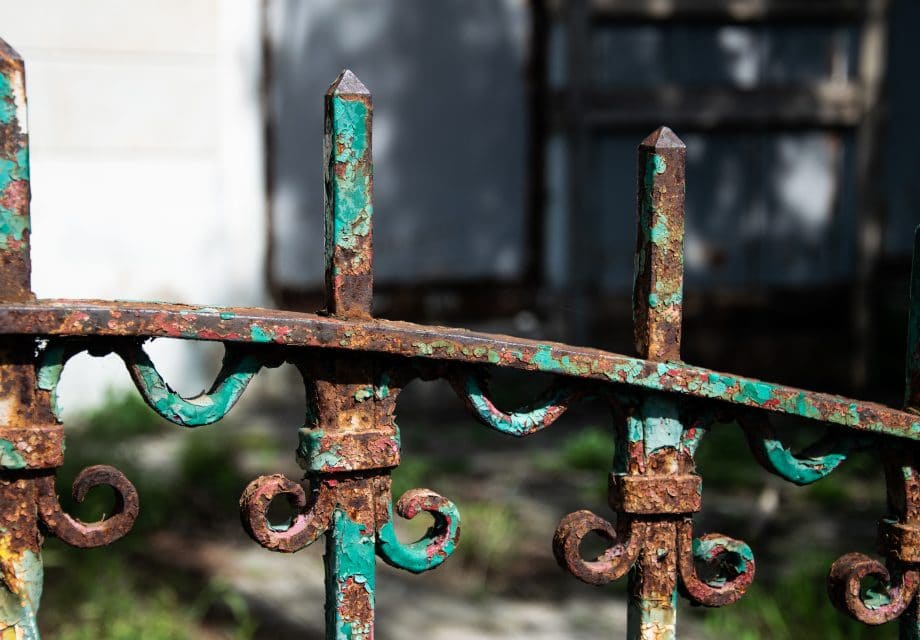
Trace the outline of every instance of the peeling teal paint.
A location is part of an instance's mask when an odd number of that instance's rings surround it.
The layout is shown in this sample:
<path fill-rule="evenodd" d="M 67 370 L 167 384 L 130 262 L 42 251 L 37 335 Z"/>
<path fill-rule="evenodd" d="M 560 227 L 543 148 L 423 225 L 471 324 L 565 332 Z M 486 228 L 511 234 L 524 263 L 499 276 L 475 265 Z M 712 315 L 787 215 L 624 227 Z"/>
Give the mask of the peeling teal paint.
<path fill-rule="evenodd" d="M 364 261 L 369 261 L 370 257 L 357 250 L 371 231 L 373 208 L 370 192 L 372 170 L 370 154 L 370 109 L 365 96 L 340 94 L 336 90 L 331 97 L 331 110 L 329 126 L 329 162 L 335 164 L 337 168 L 330 168 L 331 193 L 326 212 L 326 257 L 329 264 L 334 247 L 356 252 L 352 258 L 352 268 L 359 268 Z M 341 266 L 334 266 L 336 274 L 340 271 Z"/>
<path fill-rule="evenodd" d="M 340 615 L 340 609 L 343 605 L 346 586 L 350 583 L 362 585 L 367 594 L 370 608 L 372 612 L 375 604 L 375 537 L 373 531 L 367 531 L 365 527 L 351 520 L 345 511 L 337 507 L 333 515 L 331 528 L 327 533 L 326 553 L 324 557 L 326 569 L 326 616 L 327 632 L 332 632 L 337 640 L 370 640 L 373 636 L 373 621 L 368 621 L 360 626 Z"/>
<path fill-rule="evenodd" d="M 645 454 L 649 455 L 661 449 L 668 447 L 678 450 L 683 432 L 683 426 L 679 418 L 676 403 L 672 400 L 656 396 L 649 396 L 643 400 L 641 410 L 643 423 Z"/>
<path fill-rule="evenodd" d="M 324 446 L 323 441 L 326 435 L 322 429 L 307 427 L 298 430 L 299 442 L 296 454 L 299 466 L 308 471 L 326 471 L 330 469 L 345 468 L 346 462 L 339 454 L 342 445 L 334 444 L 328 447 Z"/>
<path fill-rule="evenodd" d="M 393 517 L 392 504 L 388 505 L 389 520 L 380 528 L 377 543 L 377 554 L 389 565 L 415 573 L 420 573 L 434 568 L 442 564 L 456 550 L 456 541 L 459 535 L 460 517 L 458 509 L 452 502 L 433 513 L 435 524 L 419 541 L 405 544 L 398 540 L 392 521 Z M 433 535 L 443 536 L 443 544 L 438 544 Z"/>
<path fill-rule="evenodd" d="M 250 329 L 250 334 L 251 338 L 254 342 L 265 343 L 271 342 L 273 340 L 273 336 L 261 327 L 257 325 L 252 325 Z"/>
<path fill-rule="evenodd" d="M 4 540 L 0 543 L 0 561 L 10 569 L 10 573 L 15 576 L 18 584 L 12 585 L 5 582 L 0 587 L 0 629 L 13 627 L 17 629 L 16 640 L 40 640 L 36 618 L 43 589 L 43 567 L 41 557 L 28 548 L 19 555 L 10 550 L 8 541 Z M 5 537 L 10 534 L 3 530 L 0 534 Z"/>
<path fill-rule="evenodd" d="M 36 383 L 39 389 L 50 392 L 52 413 L 58 421 L 62 421 L 62 407 L 59 400 L 58 387 L 67 358 L 65 348 L 62 344 L 50 343 L 41 351 L 37 368 Z"/>
<path fill-rule="evenodd" d="M 539 345 L 529 362 L 535 365 L 542 371 L 548 372 L 565 373 L 571 375 L 583 375 L 589 372 L 590 368 L 585 365 L 572 362 L 569 356 L 563 356 L 557 359 L 553 354 L 553 349 L 548 345 Z"/>
<path fill-rule="evenodd" d="M 24 469 L 27 465 L 26 461 L 13 443 L 5 439 L 0 439 L 0 468 L 7 469 Z"/>
<path fill-rule="evenodd" d="M 740 390 L 731 398 L 737 402 L 743 402 L 748 399 L 755 404 L 761 405 L 773 398 L 773 385 L 760 382 L 754 381 L 752 382 L 745 382 L 740 385 Z"/>
<path fill-rule="evenodd" d="M 0 123 L 5 124 L 11 123 L 16 117 L 16 109 L 15 98 L 9 76 L 0 72 Z"/>
<path fill-rule="evenodd" d="M 253 377 L 261 369 L 261 363 L 253 356 L 247 355 L 239 357 L 226 356 L 223 367 L 210 391 L 193 398 L 184 398 L 172 389 L 163 379 L 143 349 L 138 348 L 134 355 L 135 384 L 147 403 L 162 417 L 176 424 L 192 427 L 210 424 L 223 418 L 235 404 Z"/>
<path fill-rule="evenodd" d="M 799 457 L 794 454 L 777 439 L 763 439 L 762 450 L 776 474 L 785 479 L 798 485 L 805 485 L 810 484 L 827 476 L 839 466 L 846 459 L 849 452 L 848 446 L 843 450 L 820 456 Z"/>
<path fill-rule="evenodd" d="M 654 210 L 653 199 L 655 180 L 656 176 L 664 174 L 667 170 L 667 164 L 665 158 L 661 155 L 653 153 L 649 155 L 646 161 L 644 178 L 645 196 L 646 197 L 645 204 L 648 211 Z"/>
<path fill-rule="evenodd" d="M 711 535 L 703 538 L 694 538 L 692 545 L 692 551 L 694 558 L 705 563 L 712 563 L 717 557 L 722 565 L 729 566 L 737 574 L 742 574 L 747 572 L 754 561 L 754 556 L 750 547 L 745 542 L 722 536 Z M 718 587 L 725 584 L 726 578 L 721 574 L 706 582 L 713 587 Z"/>
<path fill-rule="evenodd" d="M 8 249 L 13 241 L 22 242 L 26 233 L 30 228 L 29 216 L 24 212 L 0 206 L 0 249 Z M 4 193 L 15 181 L 29 181 L 28 147 L 18 149 L 15 158 L 0 158 L 0 194 Z"/>
<path fill-rule="evenodd" d="M 487 396 L 475 375 L 469 375 L 466 380 L 464 390 L 467 401 L 482 423 L 503 433 L 518 437 L 531 434 L 546 427 L 552 411 L 556 407 L 567 400 L 571 395 L 571 389 L 561 388 L 541 399 L 538 406 L 517 412 L 503 412 L 496 407 Z"/>

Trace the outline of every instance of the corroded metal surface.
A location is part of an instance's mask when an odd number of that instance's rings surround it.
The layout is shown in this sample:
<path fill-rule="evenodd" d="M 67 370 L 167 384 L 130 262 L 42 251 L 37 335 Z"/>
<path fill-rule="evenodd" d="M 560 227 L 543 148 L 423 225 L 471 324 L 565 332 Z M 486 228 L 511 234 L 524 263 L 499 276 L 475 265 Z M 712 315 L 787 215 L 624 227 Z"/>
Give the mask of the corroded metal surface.
<path fill-rule="evenodd" d="M 325 240 L 327 311 L 338 316 L 370 317 L 373 278 L 372 269 L 372 184 L 373 174 L 371 137 L 372 99 L 369 91 L 351 71 L 345 69 L 325 94 L 325 125 L 324 148 L 325 184 Z"/>
<path fill-rule="evenodd" d="M 616 444 L 611 454 L 608 502 L 615 516 L 609 519 L 581 509 L 562 518 L 552 541 L 558 563 L 581 581 L 599 586 L 629 575 L 628 636 L 633 640 L 676 638 L 678 594 L 703 607 L 728 605 L 743 595 L 755 576 L 754 554 L 745 542 L 714 532 L 694 537 L 693 515 L 702 508 L 702 480 L 694 464 L 697 447 L 715 423 L 738 423 L 756 460 L 770 472 L 804 486 L 831 474 L 855 449 L 878 449 L 885 465 L 890 512 L 879 523 L 879 549 L 886 563 L 852 552 L 835 561 L 828 578 L 829 595 L 841 611 L 873 625 L 901 617 L 904 637 L 917 638 L 920 554 L 920 366 L 920 231 L 913 265 L 904 410 L 708 370 L 680 361 L 686 147 L 670 129 L 661 126 L 639 145 L 636 272 L 633 300 L 637 357 L 560 344 L 372 318 L 372 95 L 350 71 L 343 72 L 325 94 L 325 311 L 319 314 L 149 303 L 35 299 L 30 290 L 28 149 L 23 62 L 0 42 L 0 600 L 0 638 L 37 639 L 36 613 L 41 593 L 43 532 L 80 547 L 105 546 L 126 533 L 137 517 L 140 499 L 131 483 L 114 468 L 98 466 L 83 470 L 74 481 L 73 494 L 79 502 L 93 486 L 112 486 L 116 505 L 102 522 L 83 523 L 62 512 L 55 488 L 55 472 L 64 460 L 64 433 L 55 397 L 62 370 L 76 353 L 119 354 L 144 401 L 160 416 L 183 427 L 205 426 L 226 417 L 260 369 L 292 362 L 303 376 L 307 401 L 296 455 L 306 474 L 299 482 L 280 475 L 261 476 L 250 483 L 240 499 L 241 520 L 250 537 L 267 549 L 291 554 L 325 537 L 327 638 L 373 638 L 377 559 L 415 574 L 438 567 L 451 555 L 459 543 L 460 515 L 453 502 L 429 489 L 411 489 L 394 503 L 390 473 L 401 461 L 395 401 L 410 380 L 445 378 L 474 419 L 509 436 L 527 436 L 552 425 L 575 403 L 593 397 L 609 404 Z M 184 398 L 164 380 L 142 346 L 146 339 L 159 337 L 224 342 L 224 365 L 206 394 Z M 488 372 L 498 366 L 554 375 L 552 384 L 525 406 L 510 411 L 492 401 Z M 823 424 L 828 431 L 804 451 L 792 451 L 771 428 L 770 413 L 795 415 Z M 397 539 L 393 514 L 410 519 L 426 513 L 434 522 L 422 538 L 409 544 Z M 579 546 L 591 532 L 610 543 L 596 559 L 584 559 Z M 273 500 L 286 499 L 294 512 L 288 522 L 272 523 L 268 516 Z M 869 577 L 882 582 L 878 595 L 862 588 Z"/>
<path fill-rule="evenodd" d="M 398 321 L 341 319 L 318 315 L 245 308 L 221 308 L 152 303 L 52 300 L 24 304 L 12 304 L 0 306 L 0 334 L 88 337 L 165 337 L 268 345 L 339 349 L 453 363 L 506 367 L 669 392 L 787 414 L 853 429 L 920 440 L 920 415 L 869 402 L 773 383 L 678 362 L 656 362 L 594 349 L 449 328 L 433 327 Z"/>
<path fill-rule="evenodd" d="M 684 202 L 686 146 L 668 127 L 660 127 L 640 144 L 638 156 L 638 185 L 637 189 L 638 227 L 635 261 L 635 283 L 633 293 L 634 337 L 637 352 L 652 360 L 667 361 L 680 359 L 683 281 Z"/>

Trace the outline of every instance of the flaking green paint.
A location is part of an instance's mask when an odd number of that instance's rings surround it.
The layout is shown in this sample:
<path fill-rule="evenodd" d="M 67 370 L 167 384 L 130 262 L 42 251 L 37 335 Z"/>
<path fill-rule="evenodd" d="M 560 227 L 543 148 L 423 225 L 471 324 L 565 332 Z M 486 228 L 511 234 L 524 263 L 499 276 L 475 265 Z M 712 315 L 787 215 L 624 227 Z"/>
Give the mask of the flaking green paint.
<path fill-rule="evenodd" d="M 465 386 L 465 391 L 467 399 L 481 421 L 487 425 L 503 433 L 514 436 L 524 436 L 546 427 L 545 421 L 549 410 L 565 398 L 567 391 L 562 389 L 544 399 L 541 405 L 525 411 L 505 413 L 497 409 L 488 398 L 475 376 L 468 376 Z"/>
<path fill-rule="evenodd" d="M 0 206 L 0 249 L 8 249 L 13 241 L 20 242 L 24 239 L 25 233 L 30 229 L 30 221 L 28 215 L 23 215 L 23 212 Z M 17 181 L 28 181 L 29 174 L 28 147 L 24 147 L 18 150 L 13 158 L 0 158 L 0 194 L 4 193 L 11 184 Z"/>
<path fill-rule="evenodd" d="M 37 387 L 42 390 L 50 392 L 52 412 L 58 420 L 62 420 L 62 408 L 59 400 L 58 387 L 67 357 L 65 347 L 61 344 L 50 343 L 41 352 L 37 369 L 36 380 Z"/>
<path fill-rule="evenodd" d="M 334 442 L 331 446 L 325 446 L 323 442 L 326 435 L 322 429 L 307 427 L 299 429 L 299 442 L 297 450 L 297 456 L 298 464 L 307 471 L 327 471 L 331 469 L 344 469 L 347 465 L 347 461 L 340 455 L 341 445 Z"/>
<path fill-rule="evenodd" d="M 393 517 L 392 504 L 388 505 L 389 520 L 380 528 L 377 544 L 378 555 L 389 565 L 415 573 L 420 573 L 434 568 L 440 565 L 455 551 L 460 523 L 459 511 L 451 501 L 434 514 L 435 523 L 421 539 L 413 543 L 405 544 L 398 540 L 392 521 Z M 435 549 L 431 545 L 435 543 L 433 538 L 434 532 L 441 533 L 446 527 L 444 542 Z"/>
<path fill-rule="evenodd" d="M 17 449 L 13 443 L 5 439 L 0 439 L 0 468 L 7 469 L 24 469 L 27 465 L 26 461 Z"/>
<path fill-rule="evenodd" d="M 753 552 L 749 546 L 742 541 L 720 536 L 711 536 L 704 538 L 694 538 L 692 545 L 692 551 L 694 558 L 705 563 L 710 563 L 718 557 L 720 558 L 720 564 L 730 566 L 736 574 L 746 573 L 754 560 Z M 725 584 L 725 577 L 720 575 L 706 583 L 716 588 Z"/>
<path fill-rule="evenodd" d="M 139 348 L 134 356 L 137 375 L 135 379 L 138 388 L 147 403 L 162 417 L 176 424 L 192 427 L 210 424 L 223 418 L 235 404 L 253 377 L 261 369 L 261 363 L 253 356 L 248 355 L 233 359 L 225 358 L 224 365 L 211 391 L 193 398 L 184 398 L 172 389 L 162 378 L 144 351 Z"/>
<path fill-rule="evenodd" d="M 16 640 L 41 640 L 36 619 L 43 587 L 43 569 L 41 557 L 28 548 L 19 555 L 10 551 L 9 542 L 5 540 L 0 543 L 0 558 L 4 564 L 10 567 L 20 584 L 16 591 L 12 590 L 9 585 L 0 586 L 0 629 L 12 626 L 17 629 Z M 7 531 L 0 531 L 0 536 L 8 536 Z"/>
<path fill-rule="evenodd" d="M 671 448 L 678 449 L 683 431 L 683 426 L 679 418 L 677 406 L 673 400 L 659 396 L 649 396 L 643 400 L 641 409 L 642 413 L 645 451 L 647 455 L 664 448 Z"/>
<path fill-rule="evenodd" d="M 732 399 L 737 402 L 743 402 L 747 400 L 757 405 L 761 405 L 767 402 L 773 398 L 773 385 L 757 381 L 745 382 L 740 384 L 740 390 L 734 395 Z"/>
<path fill-rule="evenodd" d="M 0 250 L 9 249 L 12 242 L 22 242 L 30 225 L 28 213 L 0 206 Z M 29 152 L 27 144 L 15 150 L 14 156 L 0 158 L 0 194 L 1 196 L 14 181 L 29 181 Z M 0 122 L 6 125 L 12 124 L 17 119 L 17 99 L 10 76 L 19 72 L 8 67 L 5 73 L 0 73 Z M 20 127 L 25 123 L 19 123 Z"/>
<path fill-rule="evenodd" d="M 271 334 L 261 327 L 257 325 L 252 325 L 250 329 L 250 333 L 251 339 L 255 342 L 264 343 L 268 343 L 272 341 L 273 337 Z"/>
<path fill-rule="evenodd" d="M 11 123 L 16 117 L 17 109 L 16 110 L 15 98 L 10 78 L 6 73 L 0 73 L 0 123 L 5 124 Z"/>
<path fill-rule="evenodd" d="M 779 440 L 772 438 L 764 438 L 760 444 L 762 451 L 774 473 L 785 479 L 798 485 L 805 485 L 810 484 L 827 476 L 833 471 L 847 458 L 850 448 L 848 439 L 844 438 L 839 439 L 838 449 L 823 455 L 815 456 L 798 457 Z"/>
<path fill-rule="evenodd" d="M 332 519 L 332 526 L 327 533 L 325 561 L 326 575 L 326 617 L 327 633 L 337 640 L 370 640 L 373 635 L 373 624 L 371 620 L 360 626 L 340 615 L 340 609 L 344 600 L 344 588 L 349 581 L 361 584 L 367 593 L 370 607 L 373 612 L 375 601 L 375 556 L 376 546 L 373 531 L 366 531 L 365 527 L 351 520 L 345 511 L 336 507 Z"/>
<path fill-rule="evenodd" d="M 365 101 L 367 96 L 336 93 L 331 96 L 331 110 L 327 143 L 330 163 L 340 166 L 338 173 L 334 167 L 329 166 L 329 198 L 326 210 L 326 256 L 328 265 L 334 248 L 355 251 L 370 233 L 373 209 L 370 193 L 372 169 L 370 154 L 370 107 Z M 370 258 L 357 251 L 352 258 L 352 268 L 360 267 L 362 262 Z M 341 270 L 334 265 L 336 275 Z"/>

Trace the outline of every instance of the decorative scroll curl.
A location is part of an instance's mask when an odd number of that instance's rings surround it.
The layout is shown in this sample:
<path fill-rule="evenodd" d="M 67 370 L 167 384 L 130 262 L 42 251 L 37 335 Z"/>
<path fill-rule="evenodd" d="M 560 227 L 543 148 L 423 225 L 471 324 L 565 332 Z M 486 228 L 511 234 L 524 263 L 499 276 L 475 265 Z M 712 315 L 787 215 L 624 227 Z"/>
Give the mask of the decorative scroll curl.
<path fill-rule="evenodd" d="M 893 580 L 890 572 L 882 563 L 863 554 L 853 552 L 840 557 L 833 563 L 827 579 L 828 592 L 832 602 L 837 609 L 855 619 L 869 625 L 879 625 L 896 619 L 904 612 L 917 593 L 920 576 L 916 570 L 897 572 Z M 884 592 L 879 592 L 871 588 L 863 592 L 862 581 L 871 577 L 883 584 Z"/>
<path fill-rule="evenodd" d="M 580 580 L 589 584 L 602 585 L 621 578 L 633 565 L 638 557 L 641 543 L 640 537 L 635 530 L 635 522 L 623 516 L 618 521 L 619 532 L 611 523 L 590 511 L 581 510 L 569 514 L 562 519 L 556 530 L 553 540 L 553 550 L 557 563 Z M 613 544 L 594 561 L 585 560 L 580 553 L 580 546 L 585 537 L 592 531 Z"/>
<path fill-rule="evenodd" d="M 334 490 L 322 481 L 313 491 L 309 503 L 303 486 L 279 474 L 262 476 L 249 483 L 240 499 L 241 520 L 244 527 L 251 537 L 263 547 L 275 551 L 288 553 L 295 552 L 315 542 L 329 527 L 334 506 Z M 292 507 L 298 510 L 290 522 L 283 525 L 273 525 L 268 520 L 267 513 L 272 501 L 280 495 L 284 495 Z"/>
<path fill-rule="evenodd" d="M 862 446 L 862 442 L 850 434 L 830 431 L 816 442 L 803 450 L 801 454 L 795 454 L 778 439 L 771 425 L 767 415 L 759 413 L 747 413 L 738 419 L 755 459 L 768 471 L 800 486 L 810 484 L 827 476 L 837 468 L 848 456 L 854 450 Z"/>
<path fill-rule="evenodd" d="M 82 502 L 89 491 L 98 486 L 109 486 L 115 491 L 115 504 L 112 514 L 97 523 L 85 523 L 70 516 L 61 509 L 55 488 L 55 476 L 50 474 L 37 478 L 38 488 L 38 511 L 44 525 L 52 535 L 75 547 L 88 548 L 104 546 L 122 537 L 131 529 L 139 513 L 139 501 L 137 491 L 131 482 L 118 469 L 105 465 L 97 465 L 86 468 L 78 474 L 73 483 L 72 495 L 77 502 Z"/>
<path fill-rule="evenodd" d="M 434 518 L 434 523 L 420 540 L 409 544 L 401 543 L 397 538 L 392 521 L 392 507 L 389 508 L 389 519 L 378 530 L 377 553 L 388 564 L 417 574 L 435 568 L 444 562 L 455 550 L 460 534 L 460 516 L 455 504 L 446 498 L 428 489 L 412 489 L 403 494 L 395 506 L 396 513 L 407 519 L 411 519 L 422 512 L 429 512 Z"/>
<path fill-rule="evenodd" d="M 158 414 L 165 419 L 181 426 L 192 427 L 207 425 L 222 419 L 236 403 L 262 364 L 255 356 L 235 350 L 229 344 L 225 346 L 225 354 L 221 368 L 208 392 L 189 398 L 184 398 L 170 387 L 161 376 L 140 344 L 131 349 L 119 348 L 118 353 L 125 363 L 135 385 L 147 404 Z"/>
<path fill-rule="evenodd" d="M 547 427 L 564 414 L 573 400 L 583 397 L 584 393 L 568 382 L 557 383 L 545 391 L 532 403 L 516 411 L 504 412 L 497 407 L 490 398 L 483 375 L 478 372 L 462 377 L 452 377 L 451 383 L 455 391 L 464 401 L 472 415 L 483 424 L 506 434 L 519 437 L 528 435 Z"/>
<path fill-rule="evenodd" d="M 692 521 L 688 518 L 678 526 L 677 554 L 679 559 L 678 569 L 681 580 L 682 592 L 688 599 L 697 604 L 709 607 L 719 607 L 733 603 L 742 597 L 753 580 L 755 572 L 755 564 L 752 551 L 746 543 L 720 534 L 707 534 L 698 538 L 693 538 Z M 702 561 L 713 570 L 713 574 L 705 578 L 699 577 L 694 561 Z"/>

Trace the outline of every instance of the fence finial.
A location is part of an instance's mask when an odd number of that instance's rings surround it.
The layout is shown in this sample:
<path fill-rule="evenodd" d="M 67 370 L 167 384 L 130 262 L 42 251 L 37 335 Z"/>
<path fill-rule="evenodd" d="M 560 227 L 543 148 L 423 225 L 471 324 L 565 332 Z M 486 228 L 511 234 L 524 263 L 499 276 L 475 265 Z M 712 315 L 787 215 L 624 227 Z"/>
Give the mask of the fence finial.
<path fill-rule="evenodd" d="M 634 339 L 636 348 L 640 356 L 647 359 L 663 361 L 679 360 L 682 315 L 684 207 L 686 146 L 668 127 L 662 126 L 647 137 L 638 147 L 638 185 L 637 196 L 638 226 L 633 297 Z"/>
<path fill-rule="evenodd" d="M 325 216 L 326 310 L 332 314 L 344 317 L 370 317 L 373 281 L 372 272 L 372 177 L 373 173 L 371 140 L 372 102 L 371 94 L 360 80 L 349 70 L 344 70 L 325 94 L 325 126 L 324 149 L 325 183 Z"/>

